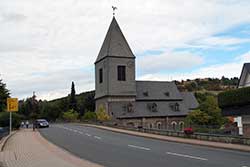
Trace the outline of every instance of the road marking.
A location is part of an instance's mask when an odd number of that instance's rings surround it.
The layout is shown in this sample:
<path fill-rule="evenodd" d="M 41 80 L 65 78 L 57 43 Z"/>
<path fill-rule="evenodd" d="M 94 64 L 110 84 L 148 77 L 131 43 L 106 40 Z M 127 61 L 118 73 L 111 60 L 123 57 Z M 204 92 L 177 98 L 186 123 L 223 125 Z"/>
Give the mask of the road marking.
<path fill-rule="evenodd" d="M 94 138 L 101 140 L 101 137 L 97 136 L 94 136 Z"/>
<path fill-rule="evenodd" d="M 78 133 L 83 134 L 83 132 L 78 131 Z"/>
<path fill-rule="evenodd" d="M 148 151 L 152 149 L 144 147 L 133 145 L 128 145 L 128 147 L 137 148 L 138 149 L 147 150 Z"/>
<path fill-rule="evenodd" d="M 75 132 L 79 132 L 77 130 L 73 130 Z"/>
<path fill-rule="evenodd" d="M 200 160 L 207 161 L 208 159 L 200 157 L 188 155 L 175 153 L 171 152 L 166 152 L 166 154 L 177 156 L 188 158 Z"/>
<path fill-rule="evenodd" d="M 85 134 L 85 135 L 90 136 L 92 136 L 90 134 L 86 133 Z"/>

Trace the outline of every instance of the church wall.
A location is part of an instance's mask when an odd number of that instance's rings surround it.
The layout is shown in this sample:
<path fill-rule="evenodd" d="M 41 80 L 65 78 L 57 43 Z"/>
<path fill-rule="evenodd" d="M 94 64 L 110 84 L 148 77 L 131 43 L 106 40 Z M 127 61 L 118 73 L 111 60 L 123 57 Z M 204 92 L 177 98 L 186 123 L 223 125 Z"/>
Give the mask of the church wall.
<path fill-rule="evenodd" d="M 170 130 L 183 130 L 184 126 L 184 121 L 185 117 L 150 117 L 148 118 L 134 118 L 120 119 L 120 123 L 124 126 L 131 126 L 136 127 L 141 126 L 145 128 L 161 129 Z M 174 126 L 173 124 L 175 124 L 175 128 Z"/>
<path fill-rule="evenodd" d="M 132 96 L 130 95 L 135 96 L 136 94 L 136 90 L 135 71 L 135 59 L 133 58 L 113 58 L 109 57 L 108 59 L 109 63 L 109 75 L 108 82 L 110 83 L 108 88 L 109 90 L 109 95 L 113 95 Z M 126 66 L 126 81 L 118 81 L 117 76 L 117 67 L 118 65 L 122 65 Z"/>
<path fill-rule="evenodd" d="M 100 98 L 98 97 L 104 96 L 108 94 L 108 70 L 107 66 L 108 68 L 108 63 L 107 59 L 105 59 L 99 62 L 95 65 L 95 98 Z M 99 83 L 99 69 L 103 68 L 101 69 L 103 69 L 103 82 L 101 83 Z"/>

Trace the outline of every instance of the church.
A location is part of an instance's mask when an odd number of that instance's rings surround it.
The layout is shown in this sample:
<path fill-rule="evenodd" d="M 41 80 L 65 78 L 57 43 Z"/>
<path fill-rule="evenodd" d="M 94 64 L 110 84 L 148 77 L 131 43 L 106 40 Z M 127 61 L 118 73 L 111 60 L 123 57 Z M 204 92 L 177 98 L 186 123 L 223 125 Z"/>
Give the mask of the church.
<path fill-rule="evenodd" d="M 198 103 L 192 92 L 180 92 L 174 82 L 158 81 L 135 81 L 135 60 L 136 58 L 132 51 L 117 22 L 115 16 L 113 18 L 95 63 L 95 98 L 96 112 L 102 107 L 107 112 L 110 117 L 119 124 L 126 126 L 152 128 L 174 130 L 183 130 L 184 126 L 184 119 L 190 111 L 198 107 Z"/>

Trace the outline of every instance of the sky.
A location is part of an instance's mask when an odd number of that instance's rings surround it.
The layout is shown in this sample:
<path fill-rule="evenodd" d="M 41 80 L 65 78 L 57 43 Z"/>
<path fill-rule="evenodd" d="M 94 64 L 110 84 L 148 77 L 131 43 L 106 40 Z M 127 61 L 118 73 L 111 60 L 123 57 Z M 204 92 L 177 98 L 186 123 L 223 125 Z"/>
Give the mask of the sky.
<path fill-rule="evenodd" d="M 11 96 L 21 99 L 31 96 L 34 90 L 39 99 L 45 99 L 49 100 L 65 96 L 70 93 L 71 82 L 74 81 L 77 93 L 94 90 L 94 63 L 112 19 L 112 5 L 117 5 L 116 18 L 136 58 L 136 80 L 162 80 L 166 81 L 212 77 L 239 77 L 243 64 L 250 61 L 250 0 L 244 0 L 146 0 L 38 0 L 0 0 L 0 78 L 7 84 L 7 88 L 11 91 Z"/>

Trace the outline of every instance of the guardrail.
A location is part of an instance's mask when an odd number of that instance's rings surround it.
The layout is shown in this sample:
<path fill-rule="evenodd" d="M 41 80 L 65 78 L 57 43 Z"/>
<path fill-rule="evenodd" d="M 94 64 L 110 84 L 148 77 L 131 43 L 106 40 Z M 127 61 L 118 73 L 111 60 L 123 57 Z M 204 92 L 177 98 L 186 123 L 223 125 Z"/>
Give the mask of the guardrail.
<path fill-rule="evenodd" d="M 161 129 L 152 129 L 140 127 L 140 128 L 131 127 L 123 126 L 113 123 L 105 122 L 101 123 L 95 122 L 86 122 L 88 123 L 98 125 L 102 125 L 117 128 L 128 130 L 154 134 L 161 135 L 169 136 L 186 138 L 195 139 L 201 140 L 218 142 L 235 144 L 248 145 L 250 146 L 250 138 L 245 138 L 240 136 L 222 135 L 218 134 L 200 133 L 189 134 L 189 135 L 186 134 L 182 131 L 177 131 Z"/>

